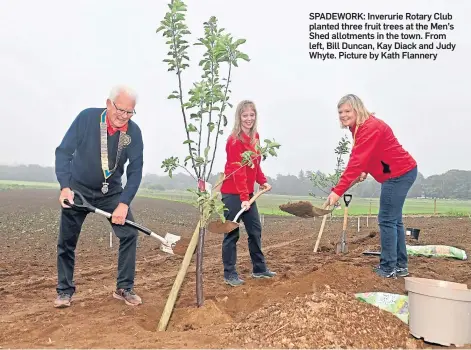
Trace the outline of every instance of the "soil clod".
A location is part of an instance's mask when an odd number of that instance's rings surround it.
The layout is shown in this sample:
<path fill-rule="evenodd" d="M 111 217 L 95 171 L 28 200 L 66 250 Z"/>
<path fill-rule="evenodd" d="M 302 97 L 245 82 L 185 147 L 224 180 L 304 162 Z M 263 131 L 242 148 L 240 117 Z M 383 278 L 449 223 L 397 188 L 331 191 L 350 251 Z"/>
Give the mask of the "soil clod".
<path fill-rule="evenodd" d="M 301 218 L 308 218 L 313 217 L 312 208 L 313 208 L 312 204 L 308 201 L 300 201 L 296 202 L 292 202 L 280 205 L 279 209 L 285 212 Z"/>

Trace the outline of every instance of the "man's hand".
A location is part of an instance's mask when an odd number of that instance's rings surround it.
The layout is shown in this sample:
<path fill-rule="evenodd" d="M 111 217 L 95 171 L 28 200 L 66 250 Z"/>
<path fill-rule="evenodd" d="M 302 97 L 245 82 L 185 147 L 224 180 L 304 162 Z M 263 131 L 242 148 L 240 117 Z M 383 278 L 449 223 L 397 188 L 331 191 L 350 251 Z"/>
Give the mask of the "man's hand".
<path fill-rule="evenodd" d="M 338 196 L 335 192 L 331 192 L 327 199 L 328 200 L 328 204 L 331 206 L 332 206 L 339 201 L 340 196 Z"/>
<path fill-rule="evenodd" d="M 67 187 L 68 188 L 63 188 L 61 191 L 59 198 L 60 203 L 63 208 L 70 208 L 70 206 L 66 205 L 64 202 L 65 198 L 66 199 L 72 204 L 74 203 L 73 198 L 74 198 L 74 194 L 71 189 Z"/>
<path fill-rule="evenodd" d="M 272 187 L 269 183 L 266 183 L 261 186 L 261 190 L 265 190 L 269 191 L 273 188 Z"/>
<path fill-rule="evenodd" d="M 112 220 L 111 220 L 113 224 L 124 225 L 128 212 L 128 205 L 121 203 L 120 202 L 112 214 Z"/>

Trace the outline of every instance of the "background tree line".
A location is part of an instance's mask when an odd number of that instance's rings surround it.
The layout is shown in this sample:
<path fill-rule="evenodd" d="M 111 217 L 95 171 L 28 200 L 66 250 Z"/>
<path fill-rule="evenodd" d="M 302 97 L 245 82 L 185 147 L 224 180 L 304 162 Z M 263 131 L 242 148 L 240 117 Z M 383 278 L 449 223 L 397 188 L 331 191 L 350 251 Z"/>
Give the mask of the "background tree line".
<path fill-rule="evenodd" d="M 450 170 L 442 174 L 433 175 L 426 178 L 420 173 L 414 185 L 409 193 L 409 197 L 447 198 L 452 199 L 471 199 L 471 171 L 457 170 Z M 305 196 L 311 193 L 316 196 L 326 196 L 330 188 L 319 189 L 314 187 L 311 180 L 313 171 L 302 170 L 296 175 L 285 175 L 279 174 L 275 177 L 267 176 L 269 183 L 273 185 L 272 193 L 276 194 Z M 0 165 L 0 180 L 47 182 L 57 182 L 53 167 L 44 167 L 37 165 L 28 165 L 10 166 Z M 175 173 L 171 179 L 166 175 L 145 174 L 142 181 L 142 187 L 157 190 L 184 190 L 195 186 L 194 181 L 190 176 L 184 173 Z M 354 196 L 366 198 L 378 198 L 380 191 L 380 185 L 370 177 L 365 181 L 355 186 L 351 191 Z M 210 183 L 215 183 L 215 175 L 210 175 Z"/>

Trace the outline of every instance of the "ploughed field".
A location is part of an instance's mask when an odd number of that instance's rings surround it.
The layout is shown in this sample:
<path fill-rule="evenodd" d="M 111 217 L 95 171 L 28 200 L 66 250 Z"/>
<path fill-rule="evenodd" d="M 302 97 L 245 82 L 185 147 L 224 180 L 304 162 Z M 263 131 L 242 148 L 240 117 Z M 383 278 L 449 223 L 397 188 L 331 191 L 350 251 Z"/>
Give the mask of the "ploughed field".
<path fill-rule="evenodd" d="M 247 284 L 236 288 L 225 285 L 222 277 L 221 246 L 222 236 L 208 233 L 205 242 L 204 279 L 205 306 L 196 309 L 195 284 L 195 258 L 190 266 L 166 332 L 156 331 L 163 308 L 183 258 L 161 253 L 157 241 L 140 233 L 135 291 L 143 298 L 143 304 L 135 309 L 112 297 L 116 275 L 118 240 L 114 236 L 112 248 L 109 242 L 110 224 L 103 218 L 91 213 L 86 221 L 77 247 L 75 278 L 77 289 L 71 308 L 55 309 L 52 304 L 56 294 L 56 246 L 59 218 L 58 191 L 45 189 L 41 190 L 9 190 L 0 192 L 0 295 L 2 302 L 0 317 L 0 347 L 31 348 L 104 347 L 133 348 L 246 348 L 261 347 L 312 348 L 327 347 L 382 348 L 414 347 L 421 348 L 434 346 L 409 336 L 408 326 L 392 314 L 355 299 L 354 293 L 379 291 L 404 294 L 404 279 L 380 279 L 371 270 L 378 262 L 378 257 L 361 255 L 364 250 L 379 250 L 379 236 L 376 218 L 370 219 L 368 228 L 364 219 L 358 234 L 356 218 L 350 219 L 348 229 L 349 254 L 337 255 L 333 251 L 342 229 L 342 217 L 327 222 L 318 253 L 312 251 L 322 219 L 264 216 L 263 247 L 270 268 L 279 274 L 273 279 L 253 280 L 250 276 L 251 266 L 244 229 L 238 244 L 238 271 Z M 189 238 L 197 223 L 196 209 L 186 204 L 161 200 L 136 198 L 133 205 L 135 220 L 161 234 L 169 232 Z M 419 242 L 408 239 L 409 244 L 445 244 L 466 250 L 468 254 L 471 249 L 471 227 L 469 218 L 416 218 L 405 218 L 405 226 L 421 228 Z M 442 279 L 471 285 L 471 267 L 469 261 L 436 258 L 410 257 L 411 276 Z"/>

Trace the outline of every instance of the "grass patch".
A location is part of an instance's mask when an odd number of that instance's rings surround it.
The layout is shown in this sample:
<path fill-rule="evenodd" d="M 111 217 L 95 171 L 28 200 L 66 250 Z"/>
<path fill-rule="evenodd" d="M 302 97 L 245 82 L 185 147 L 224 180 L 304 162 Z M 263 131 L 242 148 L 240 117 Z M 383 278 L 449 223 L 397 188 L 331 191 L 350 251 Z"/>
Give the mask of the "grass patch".
<path fill-rule="evenodd" d="M 59 187 L 58 183 L 48 182 L 42 182 L 22 181 L 4 180 L 0 180 L 0 190 L 24 189 L 59 189 Z"/>
<path fill-rule="evenodd" d="M 275 215 L 286 216 L 290 215 L 280 210 L 279 205 L 290 202 L 302 201 L 307 200 L 320 208 L 325 200 L 318 198 L 314 198 L 310 196 L 297 196 L 270 194 L 263 194 L 257 201 L 259 212 L 264 215 Z M 446 216 L 466 217 L 470 216 L 471 210 L 471 200 L 458 200 L 438 199 L 436 202 L 436 211 L 437 215 Z M 153 198 L 157 199 L 174 201 L 193 205 L 194 195 L 187 191 L 160 191 L 141 188 L 138 192 L 137 197 Z M 370 199 L 353 197 L 349 207 L 349 215 L 354 216 L 366 216 L 371 211 L 372 216 L 378 215 L 379 205 L 379 198 Z M 408 198 L 405 203 L 403 215 L 434 215 L 434 199 L 424 199 Z M 38 182 L 20 181 L 0 180 L 0 190 L 25 189 L 59 189 L 58 183 Z M 343 216 L 343 210 L 334 210 L 333 216 Z"/>
<path fill-rule="evenodd" d="M 279 205 L 290 202 L 302 201 L 306 200 L 312 203 L 316 206 L 321 207 L 324 201 L 319 198 L 314 198 L 310 196 L 295 196 L 271 194 L 263 194 L 257 201 L 258 208 L 260 213 L 266 215 L 277 215 L 286 216 L 290 215 L 280 210 Z M 437 215 L 448 216 L 468 216 L 471 212 L 471 201 L 466 201 L 441 199 L 436 202 L 437 210 Z M 349 207 L 349 215 L 356 216 L 366 216 L 370 211 L 371 206 L 371 216 L 377 216 L 379 209 L 379 198 L 361 198 L 353 197 Z M 192 203 L 193 196 L 190 192 L 182 191 L 161 191 L 141 189 L 138 195 L 144 197 L 175 201 L 185 203 Z M 403 213 L 405 215 L 434 215 L 434 199 L 424 199 L 408 198 L 405 203 Z M 335 210 L 333 216 L 343 216 L 343 207 L 342 210 Z"/>

